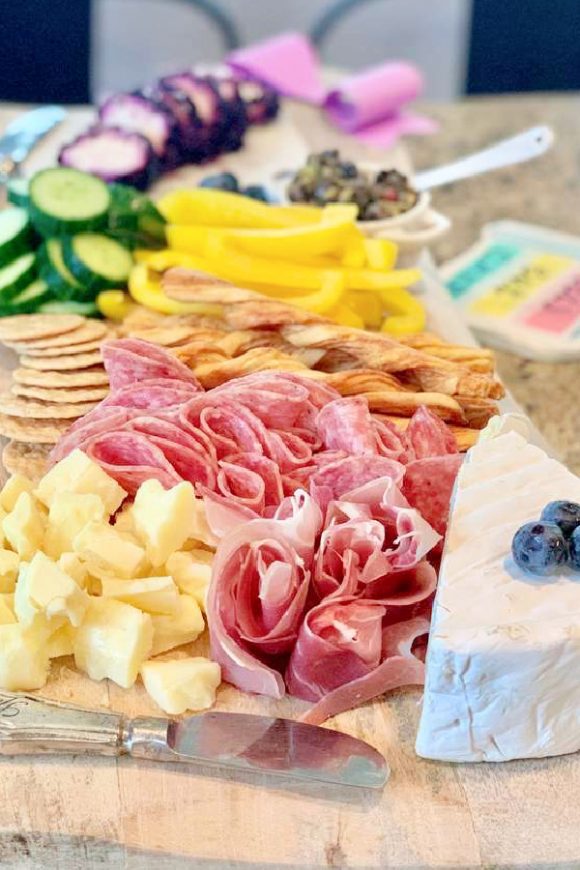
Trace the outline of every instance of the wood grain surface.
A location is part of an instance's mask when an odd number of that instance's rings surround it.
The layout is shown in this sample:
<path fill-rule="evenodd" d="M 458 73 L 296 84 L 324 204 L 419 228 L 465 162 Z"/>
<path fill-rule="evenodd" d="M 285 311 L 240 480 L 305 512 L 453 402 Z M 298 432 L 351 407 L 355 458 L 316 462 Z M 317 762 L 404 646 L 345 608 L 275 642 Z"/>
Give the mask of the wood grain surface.
<path fill-rule="evenodd" d="M 413 750 L 422 693 L 411 690 L 392 693 L 387 698 L 336 718 L 330 725 L 369 742 L 386 756 L 392 771 L 388 786 L 379 794 L 300 786 L 257 776 L 219 775 L 203 768 L 96 758 L 0 758 L 0 867 L 37 868 L 253 868 L 307 868 L 574 867 L 580 858 L 580 760 L 577 756 L 493 765 L 457 765 L 432 763 L 417 758 Z M 70 660 L 59 661 L 42 695 L 82 705 L 134 714 L 158 714 L 140 685 L 127 693 L 112 684 L 92 682 L 74 671 Z M 295 716 L 307 705 L 290 699 L 280 702 L 245 695 L 225 685 L 219 692 L 217 709 Z M 327 146 L 338 138 L 316 117 L 302 109 L 290 121 L 308 147 Z M 16 359 L 5 350 L 0 358 L 0 388 L 5 385 Z M 35 159 L 40 166 L 69 131 L 63 129 Z M 69 123 L 78 129 L 83 126 L 87 113 L 79 112 Z M 261 135 L 273 142 L 271 131 L 254 131 L 252 143 Z M 356 157 L 356 147 L 349 141 L 345 150 Z"/>

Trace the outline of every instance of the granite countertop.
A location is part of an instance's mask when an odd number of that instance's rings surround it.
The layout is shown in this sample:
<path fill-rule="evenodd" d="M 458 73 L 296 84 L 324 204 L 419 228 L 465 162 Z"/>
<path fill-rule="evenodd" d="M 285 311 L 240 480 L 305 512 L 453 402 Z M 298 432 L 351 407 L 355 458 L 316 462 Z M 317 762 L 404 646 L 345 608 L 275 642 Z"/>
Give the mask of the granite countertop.
<path fill-rule="evenodd" d="M 580 235 L 580 96 L 543 95 L 470 98 L 456 104 L 429 105 L 422 108 L 441 123 L 441 129 L 436 135 L 423 139 L 407 140 L 416 170 L 444 163 L 534 125 L 547 123 L 555 130 L 556 142 L 549 154 L 529 163 L 444 187 L 433 192 L 434 205 L 453 220 L 453 230 L 434 247 L 433 253 L 439 261 L 455 256 L 478 238 L 481 227 L 487 222 L 502 219 L 521 220 Z M 499 372 L 513 394 L 558 453 L 571 469 L 580 474 L 580 361 L 554 364 L 537 362 L 503 352 L 497 352 Z"/>

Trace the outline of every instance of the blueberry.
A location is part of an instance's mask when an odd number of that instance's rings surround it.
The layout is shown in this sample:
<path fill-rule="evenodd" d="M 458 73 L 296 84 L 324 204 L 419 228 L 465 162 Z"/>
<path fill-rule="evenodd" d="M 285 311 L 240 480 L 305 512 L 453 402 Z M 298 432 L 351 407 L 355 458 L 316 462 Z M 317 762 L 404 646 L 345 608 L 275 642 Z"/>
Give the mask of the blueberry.
<path fill-rule="evenodd" d="M 270 200 L 268 193 L 264 186 L 260 185 L 249 185 L 242 190 L 244 195 L 257 200 L 265 202 L 269 202 Z"/>
<path fill-rule="evenodd" d="M 541 515 L 541 520 L 557 524 L 561 529 L 565 537 L 569 538 L 577 527 L 580 526 L 580 504 L 568 501 L 563 501 L 559 500 L 548 503 L 544 508 Z"/>
<path fill-rule="evenodd" d="M 340 166 L 340 174 L 345 178 L 356 178 L 358 174 L 357 168 L 355 164 L 349 161 L 345 161 Z"/>
<path fill-rule="evenodd" d="M 577 526 L 570 537 L 569 544 L 569 559 L 570 565 L 575 571 L 580 571 L 580 526 Z"/>
<path fill-rule="evenodd" d="M 207 176 L 199 183 L 200 187 L 210 188 L 223 190 L 231 192 L 239 192 L 239 186 L 238 181 L 235 175 L 227 172 L 223 172 L 215 175 Z"/>
<path fill-rule="evenodd" d="M 540 575 L 548 575 L 568 561 L 568 544 L 559 526 L 555 523 L 541 522 L 531 522 L 521 526 L 514 536 L 512 544 L 512 553 L 514 560 L 519 567 L 530 573 Z"/>

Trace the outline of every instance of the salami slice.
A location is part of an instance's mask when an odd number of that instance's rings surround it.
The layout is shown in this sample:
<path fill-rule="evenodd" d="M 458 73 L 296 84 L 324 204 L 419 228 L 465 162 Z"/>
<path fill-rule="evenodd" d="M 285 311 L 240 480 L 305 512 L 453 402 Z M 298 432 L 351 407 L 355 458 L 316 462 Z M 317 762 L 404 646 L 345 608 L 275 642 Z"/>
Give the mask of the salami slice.
<path fill-rule="evenodd" d="M 415 460 L 407 466 L 402 486 L 402 490 L 410 505 L 418 510 L 424 519 L 441 535 L 445 534 L 448 519 L 451 496 L 456 477 L 462 462 L 463 457 L 459 454 L 448 454 Z"/>
<path fill-rule="evenodd" d="M 138 433 L 120 431 L 113 434 L 107 433 L 95 436 L 86 446 L 85 453 L 95 461 L 131 495 L 133 496 L 142 483 L 149 479 L 157 479 L 166 489 L 180 483 L 182 479 L 157 446 L 147 437 Z"/>
<path fill-rule="evenodd" d="M 406 430 L 405 435 L 408 443 L 414 454 L 414 458 L 419 459 L 458 453 L 457 442 L 452 432 L 440 418 L 428 410 L 426 406 L 421 406 L 414 414 Z"/>
<path fill-rule="evenodd" d="M 331 500 L 340 498 L 346 493 L 370 481 L 385 477 L 390 477 L 398 483 L 403 477 L 404 469 L 400 463 L 383 457 L 375 456 L 360 456 L 358 457 L 349 457 L 325 465 L 310 476 L 309 485 L 311 494 L 324 512 Z"/>
<path fill-rule="evenodd" d="M 327 449 L 343 450 L 351 456 L 366 455 L 378 455 L 376 428 L 373 423 L 366 399 L 359 397 L 350 397 L 337 399 L 325 405 L 320 411 L 316 421 L 317 430 L 324 444 Z"/>
<path fill-rule="evenodd" d="M 159 347 L 143 340 L 131 338 L 124 338 L 103 344 L 102 349 L 103 362 L 109 377 L 111 389 L 116 391 L 139 382 L 159 378 L 163 378 L 180 380 L 195 386 L 199 391 L 203 389 L 191 371 L 186 366 Z"/>
<path fill-rule="evenodd" d="M 198 390 L 194 384 L 173 378 L 162 379 L 156 378 L 125 386 L 110 393 L 101 403 L 101 407 L 112 406 L 127 407 L 146 410 L 150 412 L 160 409 L 164 409 L 185 404 L 192 396 L 197 394 Z"/>

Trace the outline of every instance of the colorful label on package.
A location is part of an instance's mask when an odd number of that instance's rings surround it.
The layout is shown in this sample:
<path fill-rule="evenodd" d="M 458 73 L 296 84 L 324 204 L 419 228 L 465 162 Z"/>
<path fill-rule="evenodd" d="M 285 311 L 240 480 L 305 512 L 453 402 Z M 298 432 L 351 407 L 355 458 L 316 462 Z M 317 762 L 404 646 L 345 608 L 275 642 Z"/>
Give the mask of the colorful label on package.
<path fill-rule="evenodd" d="M 492 343 L 495 335 L 497 345 L 545 359 L 560 359 L 580 355 L 580 239 L 529 225 L 512 222 L 502 222 L 486 226 L 480 243 L 442 269 L 449 293 L 463 310 L 470 325 Z"/>

